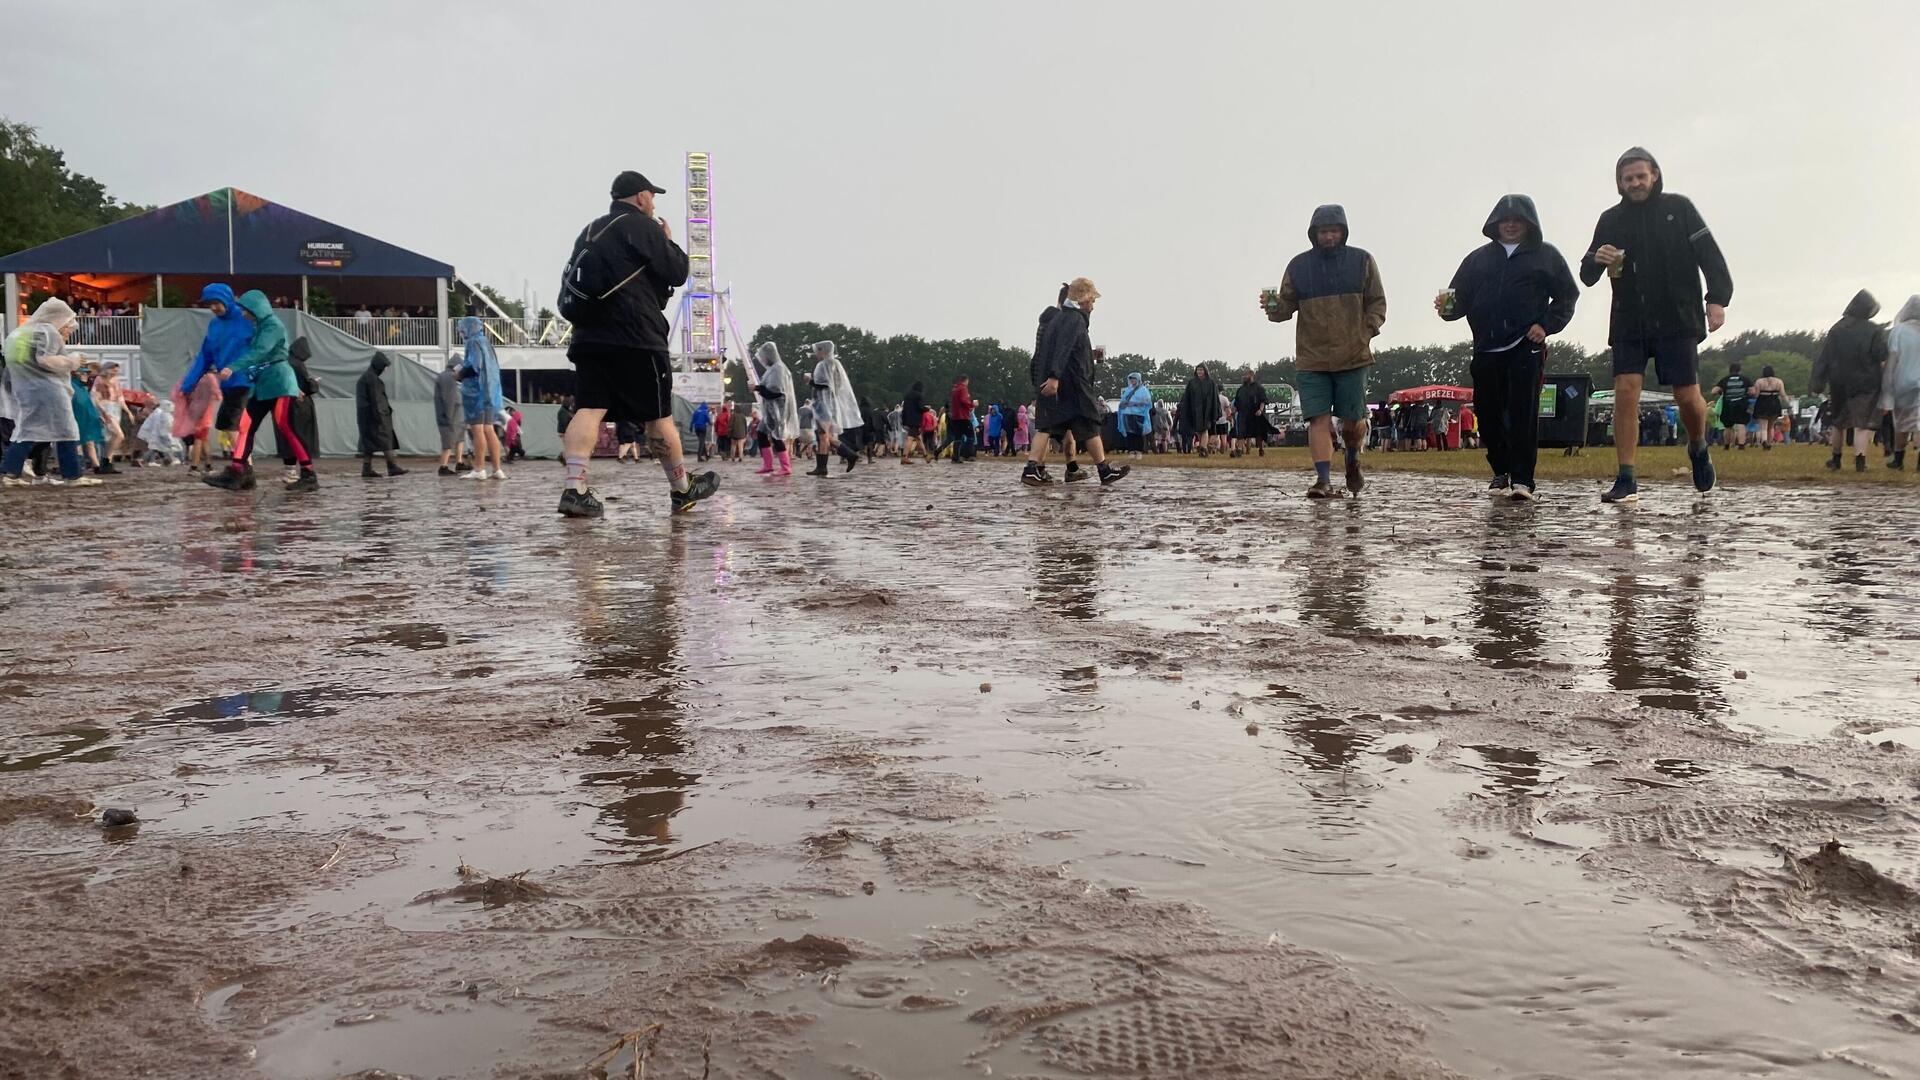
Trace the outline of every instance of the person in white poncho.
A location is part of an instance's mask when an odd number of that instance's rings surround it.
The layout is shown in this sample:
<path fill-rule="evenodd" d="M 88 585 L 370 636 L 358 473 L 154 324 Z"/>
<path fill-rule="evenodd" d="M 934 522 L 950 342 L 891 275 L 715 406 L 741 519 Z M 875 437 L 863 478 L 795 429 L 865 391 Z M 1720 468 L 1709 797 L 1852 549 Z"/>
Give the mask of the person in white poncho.
<path fill-rule="evenodd" d="M 783 476 L 792 476 L 792 462 L 787 440 L 800 436 L 801 431 L 795 389 L 791 375 L 782 363 L 777 346 L 770 342 L 759 346 L 753 355 L 759 367 L 754 390 L 761 400 L 758 440 L 762 466 L 757 472 L 762 475 L 776 473 Z"/>
<path fill-rule="evenodd" d="M 1887 336 L 1888 355 L 1883 374 L 1881 409 L 1891 412 L 1894 432 L 1893 455 L 1888 464 L 1892 469 L 1904 469 L 1906 447 L 1920 431 L 1920 293 L 1909 298 L 1901 308 Z"/>
<path fill-rule="evenodd" d="M 175 403 L 171 400 L 160 400 L 138 429 L 138 438 L 144 443 L 156 462 L 166 465 L 173 465 L 176 456 L 184 457 L 185 449 L 182 441 L 174 436 L 172 431 L 175 418 Z"/>
<path fill-rule="evenodd" d="M 61 479 L 46 482 L 86 486 L 101 484 L 97 478 L 86 476 L 81 465 L 78 422 L 74 410 L 73 372 L 85 363 L 85 357 L 66 353 L 66 343 L 78 326 L 77 317 L 66 303 L 56 298 L 43 302 L 27 320 L 6 337 L 0 348 L 0 406 L 15 423 L 12 440 L 0 462 L 0 482 L 15 487 L 29 482 L 23 476 L 24 465 L 37 443 L 51 443 L 55 448 Z"/>
<path fill-rule="evenodd" d="M 816 467 L 810 475 L 828 476 L 827 454 L 838 452 L 848 473 L 858 464 L 859 456 L 839 440 L 840 436 L 862 426 L 861 411 L 844 366 L 839 359 L 833 341 L 821 341 L 812 346 L 815 363 L 812 375 L 814 428 L 817 433 L 816 448 Z"/>

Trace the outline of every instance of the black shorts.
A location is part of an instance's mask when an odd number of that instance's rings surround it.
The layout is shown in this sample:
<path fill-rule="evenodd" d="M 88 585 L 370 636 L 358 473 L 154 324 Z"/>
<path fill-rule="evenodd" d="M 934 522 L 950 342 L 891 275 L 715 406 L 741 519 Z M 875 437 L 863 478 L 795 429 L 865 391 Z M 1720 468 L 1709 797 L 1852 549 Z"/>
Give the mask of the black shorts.
<path fill-rule="evenodd" d="M 607 421 L 640 424 L 672 416 L 672 365 L 666 352 L 578 342 L 570 346 L 568 355 L 577 370 L 576 409 L 605 409 Z"/>
<path fill-rule="evenodd" d="M 1061 440 L 1070 434 L 1079 445 L 1083 446 L 1099 434 L 1099 429 L 1093 421 L 1085 418 L 1076 417 L 1068 420 L 1058 420 L 1046 428 L 1047 435 L 1054 440 Z"/>
<path fill-rule="evenodd" d="M 1738 402 L 1729 402 L 1721 408 L 1721 418 L 1724 426 L 1742 426 L 1749 422 L 1750 417 L 1747 403 L 1743 400 Z"/>
<path fill-rule="evenodd" d="M 1697 343 L 1691 335 L 1675 335 L 1643 341 L 1621 342 L 1613 346 L 1613 372 L 1616 377 L 1623 375 L 1644 375 L 1649 359 L 1653 361 L 1659 384 L 1670 387 L 1698 385 Z"/>
<path fill-rule="evenodd" d="M 215 430 L 227 432 L 235 432 L 251 395 L 251 388 L 236 388 L 223 391 L 222 399 L 215 415 Z"/>

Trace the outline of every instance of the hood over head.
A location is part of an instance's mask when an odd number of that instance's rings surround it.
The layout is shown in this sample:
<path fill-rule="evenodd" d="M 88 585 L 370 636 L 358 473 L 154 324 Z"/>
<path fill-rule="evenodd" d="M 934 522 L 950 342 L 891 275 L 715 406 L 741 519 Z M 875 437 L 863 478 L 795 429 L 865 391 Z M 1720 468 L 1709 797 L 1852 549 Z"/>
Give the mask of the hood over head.
<path fill-rule="evenodd" d="M 241 315 L 235 294 L 229 284 L 216 282 L 205 286 L 200 296 L 200 303 L 205 304 L 216 301 L 222 303 L 225 308 L 224 318 L 239 318 Z"/>
<path fill-rule="evenodd" d="M 377 375 L 383 372 L 390 366 L 391 361 L 385 352 L 375 352 L 368 369 Z"/>
<path fill-rule="evenodd" d="M 1868 290 L 1862 289 L 1851 300 L 1844 312 L 1845 316 L 1867 319 L 1871 319 L 1880 312 L 1880 305 Z"/>
<path fill-rule="evenodd" d="M 1657 196 L 1663 191 L 1664 181 L 1664 172 L 1651 152 L 1642 147 L 1634 146 L 1625 151 L 1615 162 L 1616 191 L 1624 198 L 1625 190 L 1620 181 L 1621 173 L 1628 163 L 1635 161 L 1646 161 L 1657 174 L 1651 190 Z"/>
<path fill-rule="evenodd" d="M 1338 204 L 1327 204 L 1316 207 L 1311 218 L 1307 237 L 1314 248 L 1319 249 L 1317 234 L 1321 227 L 1329 225 L 1337 225 L 1341 230 L 1340 246 L 1344 246 L 1349 238 L 1349 225 L 1344 207 Z"/>
<path fill-rule="evenodd" d="M 1908 299 L 1899 310 L 1895 320 L 1898 323 L 1920 323 L 1920 294 L 1915 294 Z"/>
<path fill-rule="evenodd" d="M 1483 235 L 1495 242 L 1499 242 L 1498 223 L 1504 218 L 1518 216 L 1529 224 L 1529 237 L 1522 243 L 1540 244 L 1544 239 L 1534 201 L 1529 196 L 1522 194 L 1508 194 L 1501 198 L 1490 213 L 1483 227 Z"/>
<path fill-rule="evenodd" d="M 470 315 L 457 320 L 456 329 L 464 341 L 469 341 L 478 336 L 484 336 L 484 326 L 479 318 Z"/>
<path fill-rule="evenodd" d="M 36 308 L 27 321 L 30 323 L 48 325 L 56 329 L 77 322 L 77 317 L 69 305 L 58 298 L 49 298 Z"/>
<path fill-rule="evenodd" d="M 272 307 L 269 299 L 261 290 L 249 290 L 239 298 L 239 305 L 258 320 L 263 321 L 272 316 Z"/>
<path fill-rule="evenodd" d="M 311 348 L 307 338 L 303 335 L 294 339 L 289 348 L 289 359 L 303 362 L 311 357 Z"/>
<path fill-rule="evenodd" d="M 826 340 L 814 343 L 811 347 L 812 354 L 818 359 L 837 359 L 836 347 L 833 341 Z"/>
<path fill-rule="evenodd" d="M 1142 374 L 1138 372 L 1133 372 L 1128 374 L 1127 379 L 1129 383 L 1136 384 L 1140 383 L 1142 380 Z"/>

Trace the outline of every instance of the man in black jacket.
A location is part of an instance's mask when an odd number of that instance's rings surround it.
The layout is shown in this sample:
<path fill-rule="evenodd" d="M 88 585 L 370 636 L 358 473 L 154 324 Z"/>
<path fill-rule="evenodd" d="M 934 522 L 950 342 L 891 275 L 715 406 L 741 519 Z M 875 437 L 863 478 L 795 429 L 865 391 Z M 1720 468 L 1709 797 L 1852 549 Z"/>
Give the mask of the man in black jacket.
<path fill-rule="evenodd" d="M 1107 486 L 1127 476 L 1131 466 L 1111 467 L 1106 460 L 1100 434 L 1101 402 L 1094 381 L 1094 351 L 1090 343 L 1089 318 L 1099 294 L 1089 278 L 1074 278 L 1059 313 L 1048 324 L 1040 341 L 1044 378 L 1039 390 L 1042 399 L 1051 399 L 1050 423 L 1046 435 L 1062 442 L 1071 437 L 1078 446 L 1085 448 L 1096 464 L 1100 482 Z"/>
<path fill-rule="evenodd" d="M 1706 443 L 1707 405 L 1697 382 L 1697 344 L 1723 325 L 1733 286 L 1724 257 L 1696 208 L 1686 197 L 1664 192 L 1659 165 L 1648 151 L 1635 146 L 1619 157 L 1614 171 L 1621 201 L 1601 214 L 1590 248 L 1582 260 L 1580 277 L 1590 287 L 1604 274 L 1613 280 L 1610 334 L 1615 380 L 1615 417 L 1637 417 L 1646 364 L 1652 360 L 1661 383 L 1671 387 L 1687 432 L 1694 485 L 1699 492 L 1711 491 L 1716 478 Z M 1632 422 L 1614 424 L 1619 470 L 1615 485 L 1601 500 L 1611 503 L 1636 502 L 1639 496 L 1634 471 L 1638 432 Z M 1702 313 L 1701 275 L 1707 280 Z"/>
<path fill-rule="evenodd" d="M 672 240 L 670 225 L 654 216 L 654 196 L 665 192 L 631 169 L 613 180 L 609 213 L 591 222 L 576 240 L 569 266 L 583 279 L 564 282 L 578 301 L 568 355 L 577 369 L 576 410 L 563 439 L 566 481 L 557 512 L 568 517 L 600 517 L 604 507 L 587 487 L 587 464 L 605 420 L 644 425 L 650 454 L 662 465 L 670 484 L 671 512 L 685 512 L 718 489 L 716 473 L 687 474 L 672 409 L 672 368 L 667 345 L 668 322 L 663 312 L 675 288 L 687 281 L 689 265 L 686 253 Z"/>
<path fill-rule="evenodd" d="M 1527 195 L 1509 194 L 1498 202 L 1481 230 L 1490 242 L 1466 256 L 1447 290 L 1436 297 L 1436 311 L 1449 322 L 1465 316 L 1473 332 L 1473 401 L 1493 477 L 1488 491 L 1523 502 L 1535 499 L 1539 389 L 1542 383 L 1545 340 L 1565 328 L 1574 312 L 1579 290 L 1564 256 L 1544 240 L 1535 204 Z"/>

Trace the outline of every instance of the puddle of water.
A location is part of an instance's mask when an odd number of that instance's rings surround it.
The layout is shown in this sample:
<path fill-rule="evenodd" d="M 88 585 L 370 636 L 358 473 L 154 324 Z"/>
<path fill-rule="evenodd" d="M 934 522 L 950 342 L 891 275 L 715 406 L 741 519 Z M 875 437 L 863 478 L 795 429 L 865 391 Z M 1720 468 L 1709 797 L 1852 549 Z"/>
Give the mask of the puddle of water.
<path fill-rule="evenodd" d="M 300 720 L 325 718 L 337 714 L 348 704 L 376 696 L 376 690 L 344 685 L 323 685 L 313 687 L 248 691 L 182 704 L 136 722 L 144 726 L 193 727 L 220 734 L 238 733 L 256 727 Z"/>
<path fill-rule="evenodd" d="M 279 1080 L 309 1080 L 377 1069 L 392 1073 L 422 1076 L 479 1075 L 490 1074 L 499 1063 L 523 1058 L 536 1025 L 532 1019 L 512 1009 L 488 1004 L 449 1004 L 432 1011 L 408 1005 L 374 1009 L 349 1003 L 299 1015 L 277 1025 L 274 1032 L 258 1042 L 255 1068 Z"/>
<path fill-rule="evenodd" d="M 348 639 L 348 646 L 391 646 L 416 651 L 427 651 L 443 649 L 455 644 L 463 643 L 468 639 L 456 637 L 443 627 L 431 623 L 411 622 L 391 625 Z"/>
<path fill-rule="evenodd" d="M 103 728 L 90 726 L 75 726 L 58 730 L 23 736 L 0 743 L 0 772 L 25 772 L 65 763 L 81 764 L 111 761 L 118 755 L 119 746 L 108 743 L 112 733 Z"/>

